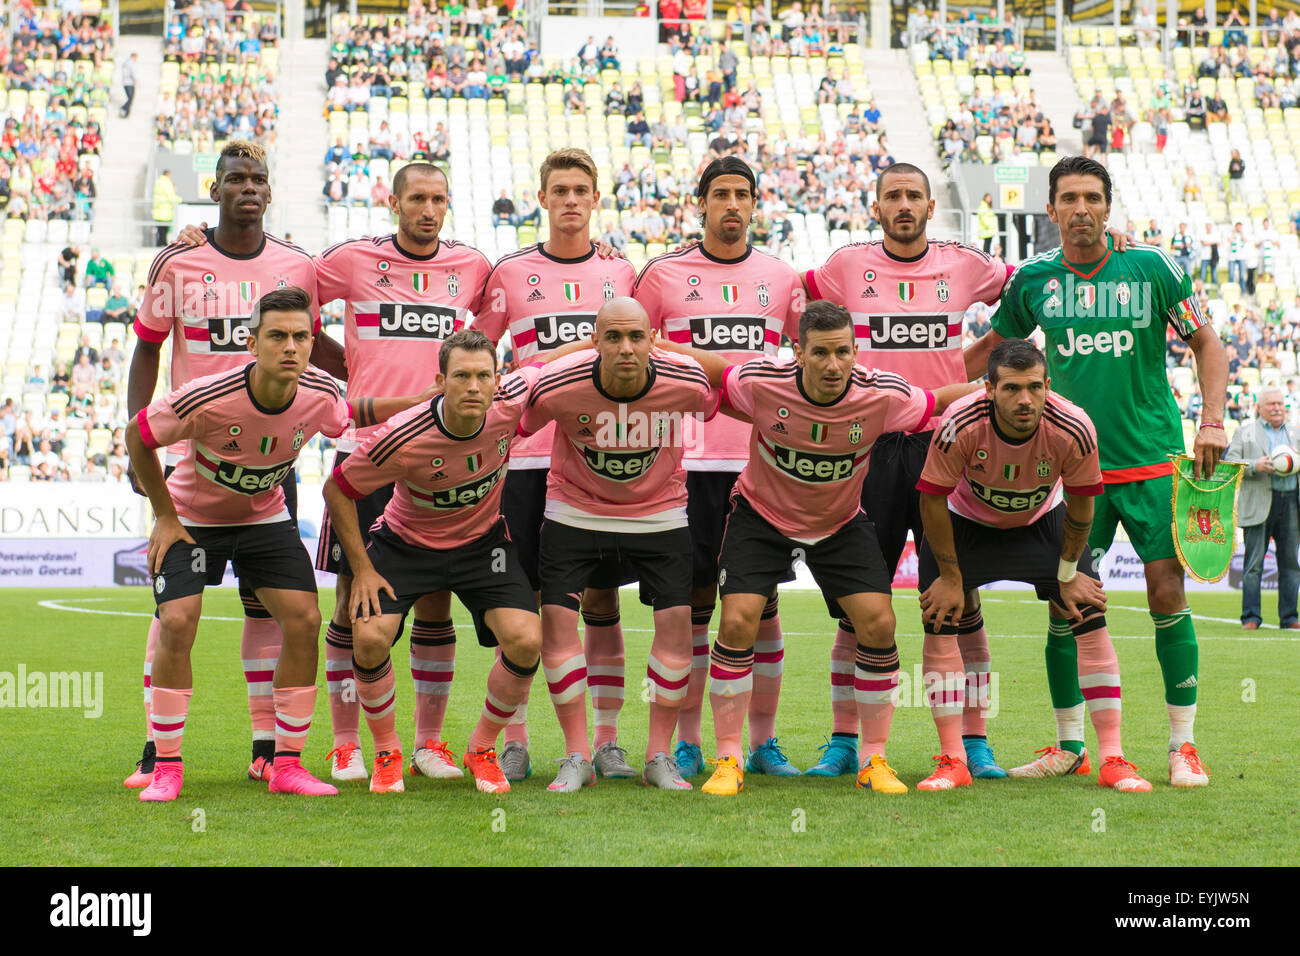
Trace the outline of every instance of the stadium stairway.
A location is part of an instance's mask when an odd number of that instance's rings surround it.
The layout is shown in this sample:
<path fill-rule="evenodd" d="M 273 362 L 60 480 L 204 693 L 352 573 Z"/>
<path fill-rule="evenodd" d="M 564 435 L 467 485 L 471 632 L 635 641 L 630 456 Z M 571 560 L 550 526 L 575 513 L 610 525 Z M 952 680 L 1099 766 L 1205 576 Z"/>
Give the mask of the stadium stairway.
<path fill-rule="evenodd" d="M 324 39 L 282 40 L 278 77 L 280 110 L 277 122 L 276 143 L 271 152 L 274 165 L 272 171 L 273 200 L 267 216 L 266 228 L 275 235 L 290 234 L 294 242 L 313 255 L 326 248 L 327 222 L 321 190 L 324 184 L 323 160 L 328 144 L 328 125 L 322 113 L 324 76 L 328 61 L 329 40 Z"/>
<path fill-rule="evenodd" d="M 107 253 L 131 252 L 152 242 L 151 230 L 147 236 L 144 222 L 151 214 L 147 190 L 147 162 L 142 161 L 154 139 L 153 122 L 157 102 L 162 59 L 161 44 L 157 36 L 122 35 L 116 41 L 117 69 L 134 52 L 139 54 L 136 94 L 130 118 L 120 118 L 120 111 L 124 98 L 118 73 L 114 77 L 107 123 L 103 135 L 103 151 L 96 183 L 97 191 L 91 241 Z M 123 227 L 131 220 L 142 220 L 138 228 Z"/>
<path fill-rule="evenodd" d="M 1063 54 L 1056 52 L 1040 52 L 1028 51 L 1026 55 L 1026 64 L 1031 71 L 1030 80 L 1039 104 L 1050 121 L 1057 136 L 1057 152 L 1060 156 L 1081 154 L 1082 150 L 1082 134 L 1072 127 L 1073 117 L 1082 105 L 1072 76 Z"/>
<path fill-rule="evenodd" d="M 866 70 L 877 104 L 884 114 L 889 151 L 898 162 L 907 162 L 922 168 L 930 179 L 937 198 L 935 216 L 929 231 L 931 237 L 939 239 L 960 238 L 960 226 L 954 203 L 945 185 L 950 181 L 939 165 L 932 132 L 928 125 L 919 87 L 906 50 L 872 51 L 866 62 Z"/>

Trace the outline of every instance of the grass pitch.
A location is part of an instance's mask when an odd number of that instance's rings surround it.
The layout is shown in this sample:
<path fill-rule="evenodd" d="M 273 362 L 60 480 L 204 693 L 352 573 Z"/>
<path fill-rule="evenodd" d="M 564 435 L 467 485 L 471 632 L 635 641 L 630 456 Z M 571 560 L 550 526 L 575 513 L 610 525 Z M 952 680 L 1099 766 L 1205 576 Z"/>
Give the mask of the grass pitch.
<path fill-rule="evenodd" d="M 691 793 L 656 792 L 631 781 L 604 781 L 573 796 L 546 791 L 563 743 L 539 672 L 530 709 L 534 775 L 499 800 L 474 792 L 471 782 L 407 778 L 407 793 L 374 797 L 363 783 L 344 785 L 339 799 L 274 797 L 244 776 L 249 759 L 248 716 L 238 651 L 240 609 L 235 591 L 209 590 L 194 656 L 196 690 L 185 732 L 185 790 L 174 805 L 143 805 L 122 784 L 144 741 L 139 675 L 151 597 L 145 590 L 0 590 L 0 672 L 103 672 L 102 716 L 88 719 L 80 708 L 0 708 L 0 745 L 11 760 L 29 768 L 0 789 L 0 819 L 17 838 L 0 841 L 0 865 L 646 865 L 1275 865 L 1292 863 L 1298 812 L 1283 761 L 1291 750 L 1300 639 L 1275 629 L 1242 634 L 1236 593 L 1191 596 L 1201 648 L 1198 743 L 1213 776 L 1210 788 L 1184 792 L 1167 786 L 1167 723 L 1144 595 L 1113 592 L 1109 616 L 1123 672 L 1126 754 L 1155 785 L 1151 794 L 1118 794 L 1088 779 L 978 781 L 968 790 L 889 797 L 854 789 L 853 777 L 825 780 L 747 776 L 744 794 L 729 800 Z M 1055 737 L 1043 666 L 1047 610 L 1026 592 L 989 592 L 983 607 L 993 653 L 998 713 L 989 723 L 990 739 L 1003 767 L 1025 761 Z M 811 765 L 829 727 L 828 652 L 834 626 L 815 592 L 782 594 L 787 663 L 777 732 L 795 766 Z M 915 591 L 895 595 L 905 695 L 894 719 L 889 760 L 910 787 L 928 774 L 937 745 L 930 714 L 911 682 L 920 665 L 921 638 Z M 459 754 L 480 711 L 491 654 L 477 646 L 465 612 L 457 606 L 460 646 L 445 735 Z M 650 612 L 624 591 L 624 623 L 628 649 L 628 693 L 619 736 L 639 768 L 648 712 L 638 696 L 650 640 Z M 331 742 L 324 677 L 304 762 L 323 778 Z M 405 640 L 397 648 L 399 731 L 410 748 L 412 693 Z M 364 752 L 374 755 L 364 726 Z M 333 595 L 321 594 L 327 616 Z"/>

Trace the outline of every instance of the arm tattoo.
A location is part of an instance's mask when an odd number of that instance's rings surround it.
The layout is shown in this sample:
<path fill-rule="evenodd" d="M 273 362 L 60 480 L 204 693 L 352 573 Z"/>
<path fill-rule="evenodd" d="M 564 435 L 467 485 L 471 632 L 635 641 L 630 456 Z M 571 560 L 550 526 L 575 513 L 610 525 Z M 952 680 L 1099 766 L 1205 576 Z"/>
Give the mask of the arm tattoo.
<path fill-rule="evenodd" d="M 1090 530 L 1091 522 L 1081 522 L 1072 518 L 1067 514 L 1064 519 L 1064 525 L 1066 531 L 1076 535 L 1086 536 Z"/>
<path fill-rule="evenodd" d="M 932 550 L 933 555 L 937 561 L 945 564 L 958 565 L 958 560 L 955 553 L 941 552 Z"/>

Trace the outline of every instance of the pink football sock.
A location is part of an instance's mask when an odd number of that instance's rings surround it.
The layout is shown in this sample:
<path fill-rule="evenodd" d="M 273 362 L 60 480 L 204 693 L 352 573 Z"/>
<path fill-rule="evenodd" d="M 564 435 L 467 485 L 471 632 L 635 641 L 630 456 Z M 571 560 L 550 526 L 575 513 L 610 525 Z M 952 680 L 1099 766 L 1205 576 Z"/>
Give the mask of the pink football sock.
<path fill-rule="evenodd" d="M 577 632 L 578 610 L 556 605 L 544 605 L 541 611 L 543 638 L 541 662 L 552 700 L 565 741 L 566 754 L 577 753 L 590 761 L 591 751 L 587 730 L 586 714 L 587 664 Z"/>
<path fill-rule="evenodd" d="M 859 752 L 860 767 L 866 765 L 872 755 L 877 753 L 884 757 L 895 705 L 894 700 L 899 681 L 899 659 L 896 645 L 892 644 L 887 648 L 872 648 L 857 644 L 855 659 L 855 698 L 861 725 L 862 740 Z"/>
<path fill-rule="evenodd" d="M 982 618 L 982 610 L 977 609 L 973 613 L 959 620 L 957 626 L 957 643 L 966 674 L 966 684 L 961 732 L 965 736 L 986 736 L 986 717 L 989 706 L 990 654 L 987 635 Z"/>
<path fill-rule="evenodd" d="M 1118 660 L 1108 631 L 1104 614 L 1097 613 L 1072 626 L 1078 650 L 1078 669 L 1079 685 L 1091 720 L 1097 735 L 1101 758 L 1116 756 L 1123 757 L 1121 730 L 1121 684 Z"/>
<path fill-rule="evenodd" d="M 619 611 L 607 615 L 581 611 L 585 636 L 584 653 L 587 660 L 588 683 L 593 711 L 594 737 L 593 748 L 598 749 L 606 744 L 616 743 L 619 714 L 624 702 L 625 651 Z"/>
<path fill-rule="evenodd" d="M 755 656 L 753 649 L 734 649 L 715 641 L 710 658 L 710 702 L 713 718 L 719 759 L 732 756 L 739 763 L 743 763 L 741 738 L 753 688 L 753 671 Z"/>
<path fill-rule="evenodd" d="M 768 602 L 763 612 L 754 646 L 753 689 L 749 704 L 749 744 L 751 753 L 776 736 L 776 715 L 782 683 L 784 647 L 776 596 Z"/>
<path fill-rule="evenodd" d="M 538 665 L 534 664 L 531 668 L 521 668 L 502 654 L 494 664 L 488 676 L 484 707 L 477 725 L 468 742 L 468 750 L 483 750 L 495 748 L 498 737 L 526 697 Z"/>
<path fill-rule="evenodd" d="M 281 629 L 258 602 L 254 608 L 245 597 L 245 615 L 241 640 L 241 661 L 246 682 L 253 740 L 274 740 L 276 736 L 276 713 L 272 683 L 282 641 Z"/>
<path fill-rule="evenodd" d="M 962 738 L 962 720 L 966 674 L 956 638 L 950 635 L 935 634 L 927 631 L 924 635 L 922 660 L 926 693 L 938 734 L 941 752 L 945 755 L 965 762 L 966 758 Z"/>
<path fill-rule="evenodd" d="M 334 747 L 349 745 L 360 746 L 359 724 L 360 711 L 356 681 L 352 666 L 352 626 L 331 621 L 327 628 L 325 644 L 325 657 L 326 679 Z"/>
<path fill-rule="evenodd" d="M 444 721 L 454 674 L 456 643 L 455 629 L 451 620 L 429 621 L 413 619 L 410 638 L 410 665 L 414 683 L 415 699 L 414 715 L 415 727 L 414 749 L 422 748 L 427 740 L 441 741 Z"/>
<path fill-rule="evenodd" d="M 859 715 L 855 697 L 854 680 L 857 637 L 850 623 L 845 620 L 840 620 L 830 654 L 830 676 L 832 719 L 832 733 L 857 736 L 859 729 Z"/>
<path fill-rule="evenodd" d="M 651 695 L 646 754 L 647 761 L 662 752 L 670 752 L 678 710 L 686 693 L 692 659 L 689 606 L 682 606 L 654 611 L 655 633 L 648 661 L 647 674 Z"/>
<path fill-rule="evenodd" d="M 677 740 L 697 746 L 702 746 L 702 719 L 704 694 L 707 688 L 710 656 L 708 636 L 710 620 L 716 605 L 693 609 L 691 630 L 692 644 L 692 663 L 688 680 L 687 693 L 678 714 L 677 727 Z"/>
<path fill-rule="evenodd" d="M 373 669 L 362 668 L 354 659 L 353 669 L 356 676 L 359 701 L 374 740 L 376 754 L 383 752 L 401 752 L 400 740 L 395 730 L 395 677 L 390 656 L 386 657 L 382 663 Z"/>

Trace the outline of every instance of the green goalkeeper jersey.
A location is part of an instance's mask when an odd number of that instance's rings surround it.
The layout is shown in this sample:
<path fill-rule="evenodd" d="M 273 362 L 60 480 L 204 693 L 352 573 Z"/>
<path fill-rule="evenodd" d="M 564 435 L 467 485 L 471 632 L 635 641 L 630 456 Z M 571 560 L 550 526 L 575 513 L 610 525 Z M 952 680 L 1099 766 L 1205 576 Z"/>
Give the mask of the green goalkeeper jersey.
<path fill-rule="evenodd" d="M 1110 249 L 1100 261 L 1089 264 L 1068 263 L 1061 248 L 1025 260 L 1010 278 L 991 326 L 1002 337 L 1028 338 L 1036 327 L 1043 328 L 1050 388 L 1083 408 L 1095 424 L 1104 479 L 1111 483 L 1136 480 L 1170 473 L 1169 455 L 1185 452 L 1181 418 L 1165 374 L 1166 322 L 1185 340 L 1209 322 L 1199 307 L 1188 276 L 1166 253 L 1154 246 L 1132 244 L 1124 254 Z"/>

